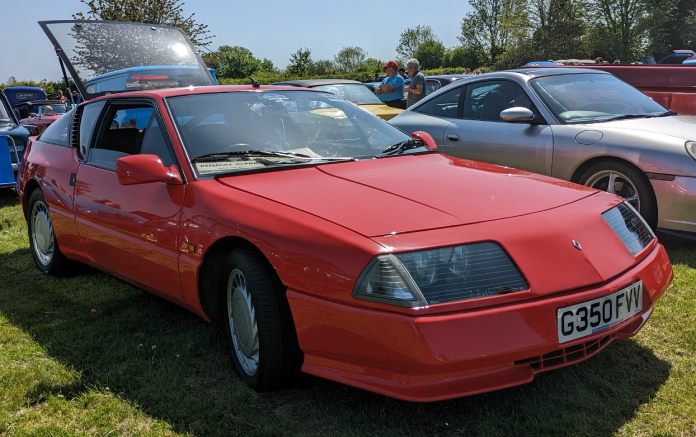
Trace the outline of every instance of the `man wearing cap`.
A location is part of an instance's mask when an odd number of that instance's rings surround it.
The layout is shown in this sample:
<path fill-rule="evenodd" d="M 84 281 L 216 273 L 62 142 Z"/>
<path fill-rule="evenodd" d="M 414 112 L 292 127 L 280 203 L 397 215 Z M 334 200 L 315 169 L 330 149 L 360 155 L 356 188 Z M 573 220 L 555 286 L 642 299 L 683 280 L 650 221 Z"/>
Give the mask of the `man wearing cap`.
<path fill-rule="evenodd" d="M 375 92 L 378 96 L 380 100 L 389 106 L 398 108 L 405 109 L 405 103 L 403 100 L 404 85 L 405 81 L 398 73 L 399 67 L 397 61 L 391 60 L 383 66 L 387 75 L 379 86 L 376 87 Z"/>

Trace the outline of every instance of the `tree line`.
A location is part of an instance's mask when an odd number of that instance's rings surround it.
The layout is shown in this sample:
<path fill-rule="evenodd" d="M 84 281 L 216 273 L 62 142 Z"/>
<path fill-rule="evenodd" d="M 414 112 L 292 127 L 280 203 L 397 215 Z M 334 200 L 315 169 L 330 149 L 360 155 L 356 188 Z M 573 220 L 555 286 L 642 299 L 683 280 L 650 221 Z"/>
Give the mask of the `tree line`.
<path fill-rule="evenodd" d="M 636 61 L 644 56 L 665 54 L 674 49 L 692 48 L 696 39 L 696 0 L 468 0 L 471 10 L 461 20 L 457 46 L 447 48 L 429 25 L 420 25 L 404 29 L 395 48 L 396 57 L 402 63 L 412 57 L 418 58 L 424 68 L 438 71 L 461 72 L 465 67 L 475 71 L 518 67 L 531 60 L 566 59 L 574 58 L 589 59 L 601 57 L 608 61 L 619 60 L 625 63 Z M 184 14 L 184 0 L 80 0 L 88 11 L 75 13 L 73 18 L 140 22 L 176 26 L 183 30 L 202 54 L 203 59 L 226 82 L 242 81 L 249 74 L 264 82 L 293 77 L 339 76 L 366 79 L 381 74 L 384 60 L 373 57 L 362 47 L 345 46 L 329 59 L 315 59 L 310 47 L 302 47 L 290 54 L 287 67 L 281 69 L 267 58 L 259 57 L 246 47 L 223 45 L 213 51 L 208 49 L 214 37 L 206 25 L 198 22 L 194 14 Z"/>

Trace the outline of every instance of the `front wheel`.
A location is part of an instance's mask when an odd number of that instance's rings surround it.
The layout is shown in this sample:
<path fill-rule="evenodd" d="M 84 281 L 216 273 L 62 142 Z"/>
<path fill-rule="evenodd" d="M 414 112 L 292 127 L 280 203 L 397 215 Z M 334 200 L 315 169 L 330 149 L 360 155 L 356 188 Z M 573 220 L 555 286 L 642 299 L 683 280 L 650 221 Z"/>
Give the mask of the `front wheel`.
<path fill-rule="evenodd" d="M 32 256 L 37 267 L 44 273 L 54 275 L 62 275 L 68 272 L 69 260 L 63 255 L 58 246 L 51 218 L 49 212 L 49 207 L 41 191 L 37 189 L 31 193 L 29 200 L 29 217 L 28 224 L 29 240 Z"/>
<path fill-rule="evenodd" d="M 606 161 L 592 165 L 581 174 L 578 181 L 584 185 L 614 194 L 622 197 L 634 207 L 643 217 L 653 230 L 657 224 L 657 210 L 656 201 L 648 180 L 643 173 L 626 163 Z"/>
<path fill-rule="evenodd" d="M 225 258 L 224 325 L 230 347 L 234 370 L 245 383 L 256 389 L 272 389 L 286 384 L 299 368 L 299 351 L 288 305 L 281 287 L 266 264 L 256 253 L 243 249 L 232 252 Z"/>

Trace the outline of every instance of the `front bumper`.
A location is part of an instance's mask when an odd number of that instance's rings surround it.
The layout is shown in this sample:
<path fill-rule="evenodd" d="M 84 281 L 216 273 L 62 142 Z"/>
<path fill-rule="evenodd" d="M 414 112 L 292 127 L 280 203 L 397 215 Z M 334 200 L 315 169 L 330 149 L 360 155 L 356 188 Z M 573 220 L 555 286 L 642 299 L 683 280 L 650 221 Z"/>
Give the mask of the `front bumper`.
<path fill-rule="evenodd" d="M 691 233 L 696 233 L 696 177 L 692 177 L 676 176 L 674 180 L 670 181 L 660 180 L 651 180 L 658 204 L 658 227 L 670 231 L 675 231 Z"/>
<path fill-rule="evenodd" d="M 405 315 L 336 303 L 291 290 L 287 294 L 291 307 L 300 346 L 305 355 L 304 372 L 403 400 L 423 402 L 453 398 L 505 388 L 530 382 L 537 373 L 582 361 L 597 353 L 614 340 L 633 336 L 644 324 L 652 312 L 654 302 L 666 289 L 672 278 L 672 269 L 664 248 L 659 244 L 642 262 L 619 277 L 601 286 L 507 305 L 442 315 Z M 640 279 L 644 286 L 642 312 L 597 334 L 559 345 L 555 310 L 614 292 Z"/>

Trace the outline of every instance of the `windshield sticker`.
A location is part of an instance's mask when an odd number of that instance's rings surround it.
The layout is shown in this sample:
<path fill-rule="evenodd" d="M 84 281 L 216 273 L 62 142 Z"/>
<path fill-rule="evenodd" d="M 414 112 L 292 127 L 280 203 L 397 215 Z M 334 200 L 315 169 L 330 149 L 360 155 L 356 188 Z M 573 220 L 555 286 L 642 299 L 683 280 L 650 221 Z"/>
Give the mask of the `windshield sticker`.
<path fill-rule="evenodd" d="M 200 174 L 230 171 L 247 170 L 266 167 L 265 165 L 253 160 L 237 160 L 233 161 L 213 162 L 196 163 L 196 168 Z"/>

